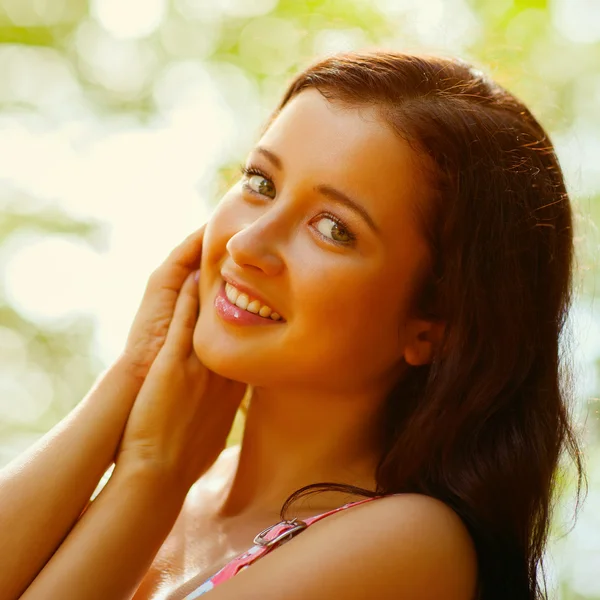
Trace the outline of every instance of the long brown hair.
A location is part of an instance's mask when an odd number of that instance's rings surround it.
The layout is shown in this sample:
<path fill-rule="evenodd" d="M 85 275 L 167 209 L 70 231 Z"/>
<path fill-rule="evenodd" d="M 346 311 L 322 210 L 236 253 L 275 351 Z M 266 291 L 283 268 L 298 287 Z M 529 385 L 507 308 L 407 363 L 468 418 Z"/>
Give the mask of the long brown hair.
<path fill-rule="evenodd" d="M 411 368 L 388 395 L 385 406 L 384 452 L 376 471 L 377 490 L 373 491 L 337 483 L 314 484 L 295 491 L 281 508 L 282 520 L 292 502 L 309 493 L 332 490 L 372 496 L 401 492 L 422 493 L 442 500 L 462 518 L 477 547 L 479 566 L 479 599 L 537 600 L 548 597 L 542 561 L 556 496 L 559 462 L 564 451 L 573 459 L 577 474 L 577 499 L 585 479 L 576 433 L 570 422 L 569 406 L 573 397 L 566 322 L 572 299 L 574 254 L 572 210 L 560 167 L 548 135 L 524 105 L 511 94 L 463 61 L 380 51 L 340 53 L 314 63 L 294 78 L 266 126 L 294 96 L 307 88 L 316 88 L 325 98 L 352 106 L 374 106 L 384 121 L 419 154 L 433 193 L 420 222 L 429 240 L 433 265 L 413 301 L 416 314 L 445 322 L 445 335 L 429 365 Z"/>

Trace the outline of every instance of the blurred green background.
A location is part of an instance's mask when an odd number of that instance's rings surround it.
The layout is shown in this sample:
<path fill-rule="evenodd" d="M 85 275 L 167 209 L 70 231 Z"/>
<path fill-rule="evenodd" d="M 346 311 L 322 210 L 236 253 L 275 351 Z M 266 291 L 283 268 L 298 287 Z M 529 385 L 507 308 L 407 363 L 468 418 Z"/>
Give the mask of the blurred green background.
<path fill-rule="evenodd" d="M 577 395 L 574 414 L 581 426 L 590 484 L 588 497 L 574 529 L 569 534 L 573 505 L 567 493 L 556 515 L 548 560 L 554 599 L 600 599 L 600 441 L 598 368 L 600 357 L 600 314 L 593 300 L 599 271 L 597 223 L 600 219 L 600 0 L 376 0 L 0 0 L 0 467 L 55 425 L 86 394 L 96 376 L 119 354 L 149 273 L 186 234 L 201 225 L 236 174 L 236 169 L 292 75 L 315 58 L 339 51 L 378 47 L 459 56 L 474 63 L 523 99 L 552 134 L 577 214 L 577 296 L 573 312 Z M 236 442 L 244 420 L 239 414 L 229 443 Z"/>

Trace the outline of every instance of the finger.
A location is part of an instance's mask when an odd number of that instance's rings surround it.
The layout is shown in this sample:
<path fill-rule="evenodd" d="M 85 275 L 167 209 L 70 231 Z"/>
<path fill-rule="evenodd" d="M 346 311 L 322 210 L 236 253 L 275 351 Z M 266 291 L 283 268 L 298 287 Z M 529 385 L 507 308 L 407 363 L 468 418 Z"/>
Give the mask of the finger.
<path fill-rule="evenodd" d="M 170 253 L 166 259 L 153 273 L 148 283 L 148 287 L 152 292 L 159 288 L 173 291 L 179 293 L 184 281 L 191 271 L 199 268 L 201 259 L 202 249 L 206 224 L 205 224 L 190 235 Z"/>
<path fill-rule="evenodd" d="M 199 296 L 198 283 L 195 278 L 195 271 L 186 278 L 176 302 L 171 322 L 167 334 L 165 342 L 165 348 L 168 352 L 172 352 L 182 356 L 187 356 L 192 352 L 193 338 L 193 333 L 198 319 L 199 309 Z"/>
<path fill-rule="evenodd" d="M 202 246 L 206 224 L 191 234 L 178 246 L 172 251 L 164 262 L 153 272 L 148 281 L 142 300 L 141 317 L 145 318 L 151 314 L 154 315 L 158 312 L 167 319 L 171 317 L 178 295 L 185 280 L 191 271 L 198 268 L 201 258 Z"/>
<path fill-rule="evenodd" d="M 200 264 L 202 245 L 206 224 L 190 235 L 178 246 L 174 249 L 160 267 L 153 272 L 148 282 L 127 339 L 126 347 L 135 359 L 145 365 L 150 364 L 165 341 L 175 306 L 185 279 Z"/>
<path fill-rule="evenodd" d="M 191 234 L 171 252 L 165 262 L 169 264 L 177 264 L 185 268 L 194 269 L 200 267 L 197 261 L 201 253 L 202 246 L 206 225 L 206 223 Z"/>

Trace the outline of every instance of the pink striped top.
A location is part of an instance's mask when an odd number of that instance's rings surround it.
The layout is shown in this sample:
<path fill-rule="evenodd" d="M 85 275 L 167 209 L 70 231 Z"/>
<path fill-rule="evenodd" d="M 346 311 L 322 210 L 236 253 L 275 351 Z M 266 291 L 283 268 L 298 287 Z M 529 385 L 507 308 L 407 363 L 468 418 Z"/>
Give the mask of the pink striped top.
<path fill-rule="evenodd" d="M 332 510 L 301 521 L 295 518 L 289 521 L 282 521 L 260 532 L 254 539 L 255 544 L 247 551 L 233 559 L 196 589 L 187 595 L 184 600 L 194 600 L 230 578 L 279 546 L 290 540 L 293 536 L 302 531 L 314 523 L 332 514 L 385 496 L 377 496 L 349 503 Z"/>

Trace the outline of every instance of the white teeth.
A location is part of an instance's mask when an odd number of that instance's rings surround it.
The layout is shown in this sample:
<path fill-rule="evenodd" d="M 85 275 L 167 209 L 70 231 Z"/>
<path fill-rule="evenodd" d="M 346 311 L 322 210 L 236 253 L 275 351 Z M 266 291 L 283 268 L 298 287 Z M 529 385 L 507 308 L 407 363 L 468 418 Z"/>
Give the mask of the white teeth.
<path fill-rule="evenodd" d="M 249 303 L 246 309 L 248 311 L 252 313 L 256 314 L 259 312 L 261 305 L 259 301 L 257 300 L 253 300 L 253 301 Z"/>
<path fill-rule="evenodd" d="M 234 286 L 226 282 L 225 283 L 225 292 L 229 301 L 237 306 L 254 314 L 258 314 L 262 317 L 269 318 L 276 321 L 281 319 L 281 317 L 278 313 L 273 312 L 271 308 L 265 305 L 261 305 L 260 301 L 256 300 L 251 301 L 248 295 L 244 293 L 240 293 Z"/>
<path fill-rule="evenodd" d="M 267 306 L 262 306 L 259 312 L 260 316 L 265 317 L 269 317 L 271 314 L 272 310 Z"/>
<path fill-rule="evenodd" d="M 244 309 L 242 310 L 246 310 L 248 306 L 249 302 L 249 298 L 246 294 L 242 293 L 240 293 L 235 303 L 238 307 Z"/>
<path fill-rule="evenodd" d="M 239 293 L 231 284 L 227 283 L 226 283 L 225 287 L 226 295 L 229 301 L 233 304 L 235 304 Z"/>

